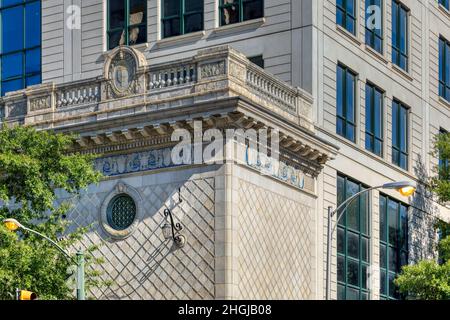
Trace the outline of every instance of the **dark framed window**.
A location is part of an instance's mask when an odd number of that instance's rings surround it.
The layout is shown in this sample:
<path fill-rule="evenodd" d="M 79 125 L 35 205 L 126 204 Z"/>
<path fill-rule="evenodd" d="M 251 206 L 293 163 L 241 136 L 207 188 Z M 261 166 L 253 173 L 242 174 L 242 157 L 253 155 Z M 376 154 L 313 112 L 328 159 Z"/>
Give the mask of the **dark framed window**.
<path fill-rule="evenodd" d="M 403 4 L 396 0 L 393 0 L 392 5 L 392 62 L 404 70 L 408 72 L 408 61 L 409 41 L 408 37 L 409 31 L 408 20 L 409 10 Z"/>
<path fill-rule="evenodd" d="M 383 51 L 383 0 L 366 0 L 366 23 L 365 36 L 366 44 L 368 45 L 381 54 Z M 370 18 L 368 15 L 368 9 L 372 6 L 377 6 L 381 11 L 381 21 L 374 21 L 379 23 L 379 25 L 375 24 L 375 25 L 367 23 Z"/>
<path fill-rule="evenodd" d="M 369 202 L 368 194 L 366 193 L 352 201 L 338 222 L 337 233 L 337 264 L 338 300 L 369 300 L 368 277 L 369 272 L 370 252 L 369 245 L 370 241 L 369 210 Z M 338 175 L 337 182 L 337 201 L 339 205 L 352 196 L 367 188 L 360 183 L 342 175 Z"/>
<path fill-rule="evenodd" d="M 440 153 L 439 156 L 439 166 L 438 164 L 439 172 L 439 176 L 441 180 L 450 180 L 450 160 Z M 448 140 L 450 141 L 450 133 L 443 129 L 440 129 L 439 135 L 446 135 Z"/>
<path fill-rule="evenodd" d="M 408 144 L 409 139 L 408 138 L 408 115 L 409 109 L 400 102 L 395 100 L 393 101 L 392 116 L 392 162 L 403 169 L 408 170 L 409 149 Z"/>
<path fill-rule="evenodd" d="M 446 8 L 448 11 L 450 8 L 450 0 L 439 0 L 439 4 L 440 4 Z"/>
<path fill-rule="evenodd" d="M 119 194 L 112 199 L 108 205 L 107 210 L 107 220 L 109 225 L 115 230 L 121 231 L 126 229 L 130 227 L 133 223 L 136 217 L 136 205 L 133 199 L 129 195 L 125 194 Z"/>
<path fill-rule="evenodd" d="M 262 55 L 257 55 L 259 56 L 250 57 L 248 58 L 250 62 L 251 62 L 262 68 L 264 68 L 265 64 L 264 65 L 264 60 Z"/>
<path fill-rule="evenodd" d="M 356 126 L 355 116 L 356 90 L 357 75 L 344 66 L 339 64 L 337 67 L 337 115 L 336 132 L 340 135 L 354 142 L 355 142 Z"/>
<path fill-rule="evenodd" d="M 445 99 L 450 102 L 450 42 L 445 39 L 441 37 L 439 40 L 439 95 Z"/>
<path fill-rule="evenodd" d="M 163 38 L 166 38 L 203 30 L 203 22 L 204 6 L 203 1 L 195 0 L 163 0 L 162 15 L 162 20 Z"/>
<path fill-rule="evenodd" d="M 356 8 L 357 8 L 355 0 L 336 0 L 336 23 L 344 28 L 352 34 L 356 34 Z"/>
<path fill-rule="evenodd" d="M 1 67 L 1 96 L 8 92 L 22 89 L 28 86 L 41 83 L 41 0 L 10 0 L 8 1 L 1 1 L 0 9 L 1 33 L 0 61 Z"/>
<path fill-rule="evenodd" d="M 381 157 L 383 156 L 383 113 L 384 105 L 383 101 L 384 97 L 384 93 L 379 88 L 369 83 L 366 86 L 366 122 L 365 145 L 367 150 Z"/>
<path fill-rule="evenodd" d="M 219 6 L 220 16 L 220 22 L 221 26 L 226 25 L 232 24 L 254 19 L 260 18 L 264 16 L 264 0 L 220 0 Z"/>
<path fill-rule="evenodd" d="M 111 49 L 121 45 L 133 45 L 147 42 L 147 0 L 108 0 L 108 21 L 107 26 L 108 44 L 108 48 Z"/>
<path fill-rule="evenodd" d="M 380 194 L 380 294 L 383 299 L 398 299 L 402 298 L 398 290 L 393 281 L 401 271 L 401 267 L 408 264 L 408 207 L 405 205 L 384 195 Z"/>

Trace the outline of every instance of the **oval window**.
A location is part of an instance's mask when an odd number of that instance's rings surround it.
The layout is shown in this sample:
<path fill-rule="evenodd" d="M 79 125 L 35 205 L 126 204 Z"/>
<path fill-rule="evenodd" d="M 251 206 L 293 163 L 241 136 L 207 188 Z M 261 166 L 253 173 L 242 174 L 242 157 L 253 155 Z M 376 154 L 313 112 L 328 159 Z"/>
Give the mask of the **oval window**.
<path fill-rule="evenodd" d="M 110 202 L 107 209 L 107 219 L 108 223 L 114 230 L 121 231 L 126 229 L 130 227 L 133 223 L 135 219 L 136 215 L 136 206 L 134 200 L 129 195 L 121 194 L 114 197 Z"/>

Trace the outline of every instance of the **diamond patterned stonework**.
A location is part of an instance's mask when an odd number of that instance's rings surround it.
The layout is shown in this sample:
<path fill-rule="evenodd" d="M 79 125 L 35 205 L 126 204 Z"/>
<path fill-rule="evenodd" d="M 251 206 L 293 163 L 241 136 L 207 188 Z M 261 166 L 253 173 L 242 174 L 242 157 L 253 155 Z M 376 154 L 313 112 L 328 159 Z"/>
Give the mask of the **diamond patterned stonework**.
<path fill-rule="evenodd" d="M 105 279 L 115 282 L 110 288 L 96 289 L 91 293 L 95 298 L 110 299 L 214 299 L 214 178 L 185 181 L 182 185 L 173 183 L 136 187 L 143 200 L 135 205 L 144 207 L 144 216 L 132 234 L 124 240 L 118 241 L 109 240 L 104 231 L 99 227 L 88 234 L 84 240 L 84 246 L 102 243 L 97 254 L 107 261 L 102 265 Z M 164 240 L 161 229 L 165 222 L 163 212 L 168 203 L 169 195 L 175 194 L 180 187 L 183 201 L 172 208 L 175 220 L 181 222 L 184 228 L 182 232 L 188 241 L 184 248 L 177 250 L 173 249 L 171 240 Z M 98 211 L 107 192 L 90 192 L 78 200 L 69 218 L 81 225 L 98 222 Z"/>
<path fill-rule="evenodd" d="M 245 299 L 311 299 L 312 292 L 313 262 L 312 256 L 314 248 L 313 244 L 312 215 L 313 209 L 299 202 L 296 202 L 248 182 L 240 180 L 239 185 L 239 230 L 238 234 L 239 244 L 238 270 L 239 275 L 238 288 L 240 298 Z"/>

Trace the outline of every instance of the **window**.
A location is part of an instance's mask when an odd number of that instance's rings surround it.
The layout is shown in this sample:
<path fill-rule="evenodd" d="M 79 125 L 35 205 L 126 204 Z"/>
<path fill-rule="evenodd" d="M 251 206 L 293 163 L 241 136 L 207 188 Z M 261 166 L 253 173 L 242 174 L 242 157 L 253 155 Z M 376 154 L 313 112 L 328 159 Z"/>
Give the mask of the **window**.
<path fill-rule="evenodd" d="M 366 25 L 365 36 L 366 44 L 368 45 L 378 52 L 382 54 L 383 48 L 383 0 L 366 0 Z M 375 6 L 379 8 L 381 16 L 377 16 L 373 17 L 369 15 L 376 14 L 369 8 Z"/>
<path fill-rule="evenodd" d="M 439 178 L 442 180 L 450 180 L 450 159 L 449 159 L 443 155 L 440 151 L 439 156 Z M 442 135 L 446 136 L 446 140 L 450 141 L 450 137 L 449 133 L 445 130 L 441 128 L 439 134 Z"/>
<path fill-rule="evenodd" d="M 337 70 L 337 120 L 336 129 L 338 134 L 354 142 L 355 142 L 355 103 L 356 99 L 355 95 L 356 89 L 356 74 L 351 71 L 347 68 L 341 65 L 338 65 Z"/>
<path fill-rule="evenodd" d="M 398 1 L 394 0 L 392 3 L 392 62 L 404 70 L 408 72 L 408 27 L 408 9 Z"/>
<path fill-rule="evenodd" d="M 355 35 L 356 33 L 356 4 L 355 0 L 336 0 L 336 23 L 344 28 L 351 33 Z"/>
<path fill-rule="evenodd" d="M 126 229 L 130 227 L 133 223 L 135 219 L 136 215 L 136 206 L 134 201 L 129 195 L 123 194 L 119 194 L 112 199 L 109 204 L 107 210 L 107 219 L 108 223 L 114 230 L 121 231 Z"/>
<path fill-rule="evenodd" d="M 219 8 L 221 25 L 227 25 L 241 22 L 249 20 L 263 17 L 264 13 L 264 0 L 220 0 L 220 6 Z"/>
<path fill-rule="evenodd" d="M 450 102 L 450 42 L 444 39 L 445 38 L 440 38 L 439 41 L 439 95 L 445 99 Z"/>
<path fill-rule="evenodd" d="M 440 4 L 446 8 L 448 11 L 450 8 L 450 0 L 439 0 L 439 4 Z"/>
<path fill-rule="evenodd" d="M 408 207 L 386 196 L 380 194 L 380 283 L 380 292 L 383 299 L 397 299 L 401 298 L 397 288 L 393 282 L 398 273 L 401 271 L 401 267 L 408 264 Z"/>
<path fill-rule="evenodd" d="M 260 55 L 258 56 L 250 57 L 248 58 L 250 61 L 251 62 L 262 68 L 264 68 L 264 60 L 262 55 Z"/>
<path fill-rule="evenodd" d="M 408 170 L 408 108 L 401 103 L 394 100 L 393 104 L 392 113 L 392 162 L 403 169 Z"/>
<path fill-rule="evenodd" d="M 6 92 L 18 90 L 22 89 L 28 86 L 41 83 L 41 1 L 31 0 L 10 0 L 8 1 L 2 1 L 0 6 L 1 36 L 0 65 L 1 63 L 1 95 L 3 96 Z"/>
<path fill-rule="evenodd" d="M 352 201 L 338 223 L 337 232 L 337 264 L 338 300 L 368 300 L 368 295 L 369 249 L 370 236 L 369 233 L 369 209 L 368 194 L 366 193 Z M 366 188 L 359 183 L 341 175 L 338 175 L 337 184 L 337 201 L 339 205 L 352 196 Z"/>
<path fill-rule="evenodd" d="M 147 11 L 146 0 L 108 0 L 108 48 L 111 49 L 121 45 L 133 45 L 147 42 Z"/>
<path fill-rule="evenodd" d="M 203 30 L 203 1 L 193 0 L 163 0 L 162 26 L 163 30 L 163 37 L 165 38 L 189 33 Z"/>
<path fill-rule="evenodd" d="M 367 150 L 381 157 L 383 156 L 383 93 L 380 89 L 370 84 L 366 84 L 366 124 L 365 145 Z"/>

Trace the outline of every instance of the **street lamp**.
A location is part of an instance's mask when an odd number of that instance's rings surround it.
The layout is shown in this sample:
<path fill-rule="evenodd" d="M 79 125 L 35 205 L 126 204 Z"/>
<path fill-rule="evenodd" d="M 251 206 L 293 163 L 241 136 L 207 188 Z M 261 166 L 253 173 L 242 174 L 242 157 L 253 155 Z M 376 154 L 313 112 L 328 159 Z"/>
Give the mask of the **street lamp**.
<path fill-rule="evenodd" d="M 361 191 L 349 198 L 341 204 L 333 211 L 331 205 L 328 209 L 328 221 L 327 244 L 327 254 L 326 277 L 326 300 L 330 300 L 331 282 L 331 257 L 332 237 L 338 223 L 351 202 L 363 194 L 376 189 L 385 189 L 396 190 L 402 195 L 408 197 L 414 194 L 416 190 L 416 183 L 405 181 L 407 182 L 394 182 L 388 183 L 378 186 L 369 188 Z M 335 226 L 332 225 L 332 219 L 335 214 L 342 208 L 344 208 L 337 217 Z"/>
<path fill-rule="evenodd" d="M 43 234 L 31 229 L 26 227 L 20 223 L 15 219 L 4 219 L 3 222 L 6 228 L 11 231 L 17 231 L 18 229 L 22 229 L 26 231 L 37 235 L 43 238 L 49 242 L 59 250 L 63 254 L 65 258 L 77 265 L 77 300 L 85 300 L 85 296 L 84 275 L 85 274 L 84 267 L 84 254 L 81 250 L 76 253 L 76 259 L 68 254 L 65 250 L 54 241 Z"/>
<path fill-rule="evenodd" d="M 186 242 L 186 238 L 182 235 L 178 233 L 184 229 L 180 223 L 174 223 L 174 221 L 171 210 L 165 208 L 164 213 L 164 214 L 166 218 L 166 222 L 163 226 L 162 229 L 163 235 L 166 240 L 172 239 L 177 248 L 183 248 Z M 167 218 L 170 218 L 170 224 L 168 223 Z"/>

